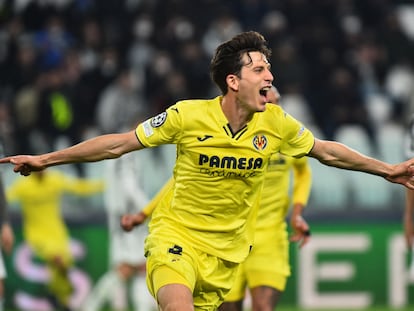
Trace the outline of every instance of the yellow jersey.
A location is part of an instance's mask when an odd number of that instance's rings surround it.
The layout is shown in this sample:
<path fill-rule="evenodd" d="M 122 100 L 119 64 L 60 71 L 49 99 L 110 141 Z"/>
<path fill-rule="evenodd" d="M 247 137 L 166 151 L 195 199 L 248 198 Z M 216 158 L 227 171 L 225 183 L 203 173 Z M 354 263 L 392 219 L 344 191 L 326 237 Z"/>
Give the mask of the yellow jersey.
<path fill-rule="evenodd" d="M 174 183 L 171 201 L 163 200 L 154 212 L 149 226 L 150 232 L 149 238 L 154 234 L 168 237 L 169 232 L 179 233 L 181 237 L 192 242 L 194 247 L 218 257 L 234 262 L 241 262 L 247 256 L 253 242 L 256 215 L 266 168 L 271 155 L 278 152 L 297 157 L 306 155 L 313 147 L 314 139 L 312 133 L 278 106 L 269 104 L 264 112 L 256 113 L 246 126 L 237 132 L 233 133 L 221 108 L 222 96 L 207 100 L 188 100 L 178 102 L 162 113 L 141 123 L 136 129 L 136 134 L 140 142 L 147 148 L 164 144 L 177 144 L 177 157 L 174 169 Z"/>

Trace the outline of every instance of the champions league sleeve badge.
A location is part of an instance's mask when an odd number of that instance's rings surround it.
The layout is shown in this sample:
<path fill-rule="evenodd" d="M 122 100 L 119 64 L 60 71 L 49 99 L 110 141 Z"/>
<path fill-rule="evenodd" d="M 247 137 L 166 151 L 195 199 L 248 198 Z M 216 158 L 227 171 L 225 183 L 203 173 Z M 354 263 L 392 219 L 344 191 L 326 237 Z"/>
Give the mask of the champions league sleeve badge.
<path fill-rule="evenodd" d="M 167 117 L 167 112 L 163 112 L 155 116 L 151 119 L 151 126 L 154 128 L 156 128 L 162 125 L 165 121 Z"/>

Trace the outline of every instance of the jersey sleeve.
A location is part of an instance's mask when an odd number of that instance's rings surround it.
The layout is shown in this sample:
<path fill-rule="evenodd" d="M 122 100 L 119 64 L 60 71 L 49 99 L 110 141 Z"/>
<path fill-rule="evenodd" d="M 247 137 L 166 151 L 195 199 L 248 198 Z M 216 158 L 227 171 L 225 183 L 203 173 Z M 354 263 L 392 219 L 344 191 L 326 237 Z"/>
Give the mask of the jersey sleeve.
<path fill-rule="evenodd" d="M 280 151 L 281 153 L 295 157 L 301 157 L 306 155 L 310 152 L 313 147 L 314 143 L 314 137 L 311 131 L 308 129 L 301 123 L 285 112 L 284 114 L 282 132 L 283 130 L 283 138 Z"/>
<path fill-rule="evenodd" d="M 301 157 L 303 158 L 294 159 L 293 166 L 293 186 L 292 201 L 295 205 L 295 203 L 299 203 L 306 207 L 310 194 L 311 190 L 312 178 L 311 168 L 307 157 Z"/>
<path fill-rule="evenodd" d="M 150 118 L 138 125 L 136 129 L 136 134 L 140 142 L 146 147 L 154 147 L 163 144 L 176 144 L 181 136 L 181 134 L 183 123 L 183 117 L 181 114 L 180 105 L 178 103 L 168 108 L 166 111 L 165 111 L 151 118 Z"/>

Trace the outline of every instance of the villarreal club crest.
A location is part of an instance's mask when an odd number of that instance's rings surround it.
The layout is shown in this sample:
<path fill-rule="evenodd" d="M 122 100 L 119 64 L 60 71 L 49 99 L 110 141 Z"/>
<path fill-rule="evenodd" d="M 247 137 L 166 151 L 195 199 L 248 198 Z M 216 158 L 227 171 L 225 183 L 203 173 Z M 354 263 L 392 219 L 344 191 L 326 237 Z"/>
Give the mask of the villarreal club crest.
<path fill-rule="evenodd" d="M 255 148 L 260 151 L 265 149 L 267 145 L 267 139 L 265 135 L 256 135 L 253 139 L 253 141 L 252 141 Z"/>

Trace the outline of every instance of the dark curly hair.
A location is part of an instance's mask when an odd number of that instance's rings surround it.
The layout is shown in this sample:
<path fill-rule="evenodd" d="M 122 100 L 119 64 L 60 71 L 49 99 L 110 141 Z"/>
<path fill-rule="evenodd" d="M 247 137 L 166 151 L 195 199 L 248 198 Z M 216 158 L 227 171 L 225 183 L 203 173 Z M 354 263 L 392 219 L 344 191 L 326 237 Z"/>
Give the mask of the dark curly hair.
<path fill-rule="evenodd" d="M 234 74 L 240 77 L 240 73 L 243 65 L 245 65 L 242 60 L 243 54 L 250 52 L 257 51 L 263 54 L 269 59 L 271 55 L 271 50 L 268 48 L 266 39 L 259 33 L 255 31 L 247 31 L 249 32 L 244 32 L 237 35 L 230 40 L 223 43 L 217 47 L 215 54 L 211 61 L 210 68 L 210 74 L 211 78 L 220 89 L 224 96 L 227 92 L 227 88 L 226 77 L 230 74 Z"/>

